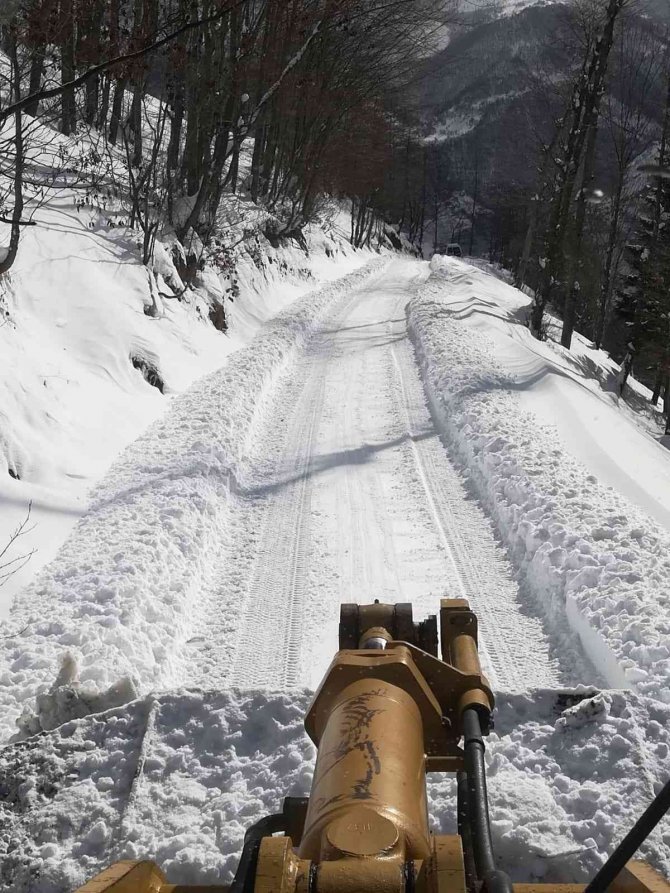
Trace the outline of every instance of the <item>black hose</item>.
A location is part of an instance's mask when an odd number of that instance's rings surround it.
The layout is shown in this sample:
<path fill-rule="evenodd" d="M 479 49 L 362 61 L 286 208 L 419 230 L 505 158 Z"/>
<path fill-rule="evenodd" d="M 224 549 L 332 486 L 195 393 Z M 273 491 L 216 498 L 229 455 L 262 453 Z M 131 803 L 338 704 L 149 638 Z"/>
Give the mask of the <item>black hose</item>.
<path fill-rule="evenodd" d="M 598 872 L 585 889 L 584 893 L 603 893 L 616 878 L 641 845 L 664 816 L 670 809 L 670 780 L 669 780 Z"/>
<path fill-rule="evenodd" d="M 286 829 L 286 818 L 284 813 L 266 816 L 248 828 L 245 834 L 242 852 L 238 866 L 229 893 L 253 893 L 255 881 L 256 869 L 261 841 L 265 837 Z"/>
<path fill-rule="evenodd" d="M 467 777 L 467 799 L 474 859 L 478 875 L 481 880 L 487 873 L 496 870 L 491 838 L 484 756 L 485 749 L 478 712 L 473 708 L 468 708 L 463 713 L 465 769 Z"/>
<path fill-rule="evenodd" d="M 484 757 L 485 748 L 483 740 L 479 715 L 475 708 L 467 708 L 462 714 L 464 737 L 465 770 L 467 777 L 467 804 L 473 856 L 478 879 L 482 881 L 484 890 L 488 893 L 513 893 L 512 883 L 508 875 L 496 868 L 491 837 Z"/>
<path fill-rule="evenodd" d="M 466 771 L 460 770 L 456 774 L 457 782 L 457 823 L 458 833 L 461 838 L 463 850 L 466 888 L 469 893 L 477 893 L 477 876 L 473 853 L 472 838 L 469 820 L 468 785 Z"/>

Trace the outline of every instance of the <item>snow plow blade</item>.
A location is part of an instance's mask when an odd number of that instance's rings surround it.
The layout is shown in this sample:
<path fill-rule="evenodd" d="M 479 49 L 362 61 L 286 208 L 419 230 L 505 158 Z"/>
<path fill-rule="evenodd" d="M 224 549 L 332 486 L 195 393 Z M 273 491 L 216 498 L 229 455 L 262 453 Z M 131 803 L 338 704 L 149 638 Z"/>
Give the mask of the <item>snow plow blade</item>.
<path fill-rule="evenodd" d="M 161 870 L 152 861 L 122 861 L 114 864 L 81 887 L 79 893 L 178 893 L 182 891 L 190 893 L 228 893 L 230 886 L 218 885 L 197 886 L 191 885 L 186 886 L 169 884 Z"/>
<path fill-rule="evenodd" d="M 170 884 L 154 862 L 118 862 L 81 887 L 77 893 L 313 893 L 605 893 L 670 893 L 670 884 L 647 864 L 630 858 L 670 807 L 669 782 L 589 884 L 514 884 L 496 862 L 491 836 L 484 758 L 484 740 L 491 727 L 494 696 L 479 663 L 477 619 L 464 599 L 443 599 L 439 614 L 440 653 L 437 657 L 437 617 L 414 625 L 409 605 L 342 605 L 339 649 L 305 717 L 306 732 L 318 748 L 310 798 L 286 797 L 282 813 L 266 816 L 247 830 L 238 869 L 231 885 L 199 886 Z M 432 834 L 428 825 L 426 772 L 453 772 L 457 779 L 457 835 Z"/>

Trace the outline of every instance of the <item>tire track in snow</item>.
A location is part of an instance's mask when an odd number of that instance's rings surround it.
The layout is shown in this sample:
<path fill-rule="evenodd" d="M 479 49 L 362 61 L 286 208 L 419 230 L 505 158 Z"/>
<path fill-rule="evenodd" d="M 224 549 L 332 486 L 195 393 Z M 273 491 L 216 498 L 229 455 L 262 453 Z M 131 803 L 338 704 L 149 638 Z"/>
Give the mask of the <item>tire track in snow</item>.
<path fill-rule="evenodd" d="M 467 491 L 434 426 L 406 328 L 404 309 L 419 267 L 405 262 L 392 265 L 389 271 L 338 301 L 325 323 L 273 385 L 253 446 L 255 456 L 248 481 L 239 489 L 228 556 L 240 559 L 235 601 L 228 593 L 224 603 L 239 614 L 222 630 L 220 647 L 202 646 L 209 652 L 201 668 L 200 685 L 282 688 L 317 684 L 336 649 L 339 606 L 342 601 L 412 601 L 416 618 L 437 610 L 440 596 L 466 596 L 480 616 L 483 661 L 494 685 L 509 690 L 526 689 L 530 684 L 551 687 L 579 682 L 578 668 L 566 666 L 542 619 L 527 612 L 504 554 L 494 537 L 491 523 Z"/>
<path fill-rule="evenodd" d="M 333 608 L 338 612 L 341 601 L 369 601 L 376 597 L 394 600 L 402 589 L 384 479 L 388 472 L 382 459 L 385 439 L 399 438 L 388 385 L 390 369 L 388 350 L 381 347 L 359 349 L 357 344 L 353 350 L 340 350 L 341 363 L 346 365 L 346 378 L 332 387 L 331 400 L 340 408 L 340 413 L 334 415 L 335 424 L 324 434 L 334 436 L 339 452 L 348 459 L 342 465 L 344 484 L 343 498 L 338 508 L 339 526 L 349 559 L 339 567 L 339 601 Z M 340 363 L 334 363 L 336 377 Z"/>
<path fill-rule="evenodd" d="M 309 563 L 311 532 L 311 500 L 314 442 L 323 411 L 326 382 L 325 373 L 332 354 L 332 343 L 327 331 L 313 335 L 302 356 L 276 382 L 265 425 L 260 428 L 257 436 L 280 444 L 275 461 L 264 457 L 251 481 L 240 494 L 242 499 L 265 500 L 261 535 L 257 547 L 238 630 L 232 667 L 225 671 L 225 684 L 241 687 L 267 687 L 283 690 L 301 684 L 301 666 L 303 661 L 304 617 L 310 582 Z M 321 328 L 337 324 L 357 297 L 357 293 L 345 295 L 335 306 L 329 319 Z"/>
<path fill-rule="evenodd" d="M 268 485 L 275 489 L 267 512 L 252 581 L 248 594 L 243 626 L 238 637 L 235 658 L 228 684 L 243 687 L 269 685 L 283 689 L 299 683 L 298 672 L 300 658 L 301 626 L 309 545 L 310 477 L 308 470 L 315 430 L 322 409 L 324 385 L 323 377 L 311 362 L 297 367 L 307 373 L 304 379 L 308 382 L 297 404 L 295 415 L 301 422 L 291 430 L 283 454 L 283 463 L 293 479 Z"/>
<path fill-rule="evenodd" d="M 248 471 L 243 481 L 237 482 L 231 497 L 231 508 L 218 555 L 213 559 L 207 573 L 205 608 L 187 645 L 186 670 L 179 679 L 180 684 L 222 689 L 232 685 L 243 687 L 267 687 L 281 690 L 299 684 L 305 589 L 309 581 L 308 559 L 310 534 L 309 515 L 311 483 L 309 471 L 314 433 L 317 429 L 323 402 L 324 381 L 320 330 L 334 323 L 356 297 L 358 290 L 344 292 L 335 302 L 327 319 L 308 343 L 271 383 L 262 397 L 262 408 L 247 446 Z"/>
<path fill-rule="evenodd" d="M 416 436 L 430 421 L 409 342 L 405 340 L 392 350 L 399 386 L 399 396 L 406 420 L 410 447 L 434 522 L 449 561 L 453 567 L 453 574 L 445 594 L 468 599 L 479 618 L 479 634 L 483 663 L 494 688 L 524 690 L 531 678 L 535 684 L 550 686 L 558 682 L 543 644 L 545 637 L 538 620 L 520 614 L 517 587 L 510 578 L 510 569 L 495 545 L 492 534 L 486 536 L 487 522 L 468 498 L 463 484 L 438 439 L 420 440 Z M 536 643 L 533 650 L 518 646 L 524 641 Z"/>

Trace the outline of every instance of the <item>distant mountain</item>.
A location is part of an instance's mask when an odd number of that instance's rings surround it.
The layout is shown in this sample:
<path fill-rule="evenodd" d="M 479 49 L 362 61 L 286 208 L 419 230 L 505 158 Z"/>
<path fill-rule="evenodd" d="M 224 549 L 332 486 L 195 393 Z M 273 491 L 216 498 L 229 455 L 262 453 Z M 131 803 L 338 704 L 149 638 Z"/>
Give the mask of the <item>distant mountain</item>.
<path fill-rule="evenodd" d="M 490 210 L 500 194 L 517 195 L 519 203 L 526 203 L 537 181 L 538 147 L 550 141 L 554 130 L 553 119 L 564 110 L 574 77 L 576 37 L 567 5 L 546 0 L 501 0 L 468 15 L 462 24 L 453 30 L 449 44 L 440 52 L 425 63 L 416 96 L 429 140 L 441 146 L 450 175 L 450 188 L 472 195 L 476 189 L 479 203 Z M 666 0 L 644 0 L 636 9 L 636 18 L 670 26 L 670 3 Z M 648 116 L 660 119 L 662 106 L 662 85 L 658 83 L 648 97 Z M 606 140 L 601 140 L 603 178 L 607 179 Z"/>
<path fill-rule="evenodd" d="M 638 7 L 638 14 L 649 17 L 670 26 L 670 5 L 667 0 L 640 0 Z"/>
<path fill-rule="evenodd" d="M 448 140 L 454 144 L 454 155 L 464 154 L 465 159 L 477 151 L 485 167 L 495 163 L 492 154 L 500 160 L 510 151 L 514 155 L 514 170 L 524 183 L 528 179 L 519 168 L 520 135 L 524 134 L 524 164 L 532 164 L 536 139 L 531 139 L 530 131 L 546 129 L 546 97 L 538 94 L 542 78 L 556 84 L 565 75 L 565 55 L 560 46 L 552 45 L 549 36 L 561 28 L 565 16 L 564 7 L 555 4 L 542 6 L 536 4 L 514 14 L 502 16 L 494 20 L 460 28 L 447 47 L 426 64 L 426 75 L 422 83 L 421 105 L 427 129 L 437 141 Z"/>

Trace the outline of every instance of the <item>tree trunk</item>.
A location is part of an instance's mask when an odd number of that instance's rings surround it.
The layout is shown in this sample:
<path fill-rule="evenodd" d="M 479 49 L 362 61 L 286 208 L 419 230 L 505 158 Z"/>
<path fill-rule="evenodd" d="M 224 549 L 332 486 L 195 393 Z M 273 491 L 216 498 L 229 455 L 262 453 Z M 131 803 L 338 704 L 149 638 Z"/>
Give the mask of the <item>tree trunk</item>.
<path fill-rule="evenodd" d="M 103 20 L 105 9 L 105 0 L 75 0 L 76 8 L 75 14 L 77 26 L 76 31 L 75 54 L 78 63 L 81 68 L 85 68 L 100 61 L 106 54 L 107 47 L 103 49 L 102 38 Z M 95 75 L 87 80 L 84 87 L 85 95 L 84 118 L 89 127 L 94 125 L 98 111 L 100 80 L 101 75 Z"/>
<path fill-rule="evenodd" d="M 621 398 L 623 395 L 628 378 L 632 372 L 634 356 L 632 348 L 632 345 L 628 345 L 628 350 L 621 365 L 620 371 L 617 382 L 618 393 Z"/>
<path fill-rule="evenodd" d="M 611 297 L 612 286 L 614 277 L 614 256 L 618 239 L 621 214 L 621 204 L 625 174 L 625 169 L 619 169 L 612 210 L 612 218 L 609 231 L 607 249 L 600 294 L 599 310 L 594 341 L 596 348 L 600 348 L 603 340 L 607 318 L 607 313 Z"/>
<path fill-rule="evenodd" d="M 369 212 L 369 217 L 367 231 L 365 239 L 365 244 L 370 248 L 372 237 L 375 220 L 375 216 L 374 207 L 370 207 Z"/>
<path fill-rule="evenodd" d="M 124 77 L 117 80 L 115 90 L 112 106 L 112 110 L 110 120 L 108 137 L 110 144 L 115 145 L 118 137 L 118 132 L 121 120 L 124 96 L 128 78 Z"/>
<path fill-rule="evenodd" d="M 192 88 L 189 92 L 186 134 L 182 166 L 183 176 L 186 182 L 186 192 L 190 197 L 197 192 L 200 181 L 200 168 L 198 154 L 198 114 Z"/>
<path fill-rule="evenodd" d="M 266 125 L 259 120 L 256 124 L 254 132 L 254 147 L 252 156 L 251 169 L 250 195 L 253 201 L 257 203 L 260 193 L 262 161 L 264 156 Z"/>
<path fill-rule="evenodd" d="M 228 175 L 226 179 L 229 187 L 232 193 L 236 193 L 238 184 L 239 168 L 239 161 L 241 146 L 241 141 L 238 129 L 236 127 L 233 136 L 232 152 Z"/>
<path fill-rule="evenodd" d="M 191 34 L 189 38 L 184 80 L 184 100 L 187 111 L 186 120 L 186 131 L 181 173 L 182 178 L 185 183 L 186 193 L 190 197 L 196 194 L 199 188 L 202 172 L 200 151 L 202 147 L 200 132 L 203 112 L 200 80 L 202 59 L 200 49 L 200 34 Z"/>
<path fill-rule="evenodd" d="M 99 77 L 92 77 L 86 84 L 85 120 L 88 125 L 94 125 L 98 109 L 99 95 Z"/>
<path fill-rule="evenodd" d="M 575 324 L 579 284 L 578 277 L 582 262 L 584 229 L 586 217 L 587 198 L 592 189 L 595 176 L 595 153 L 597 137 L 599 105 L 597 103 L 592 111 L 590 121 L 588 122 L 589 132 L 587 136 L 581 185 L 577 199 L 574 228 L 571 241 L 571 248 L 568 260 L 563 325 L 560 344 L 569 350 Z"/>
<path fill-rule="evenodd" d="M 29 85 L 29 94 L 35 93 L 40 89 L 44 70 L 44 48 L 40 47 L 34 49 L 31 61 Z M 27 115 L 36 116 L 38 111 L 39 102 L 35 100 L 25 107 L 25 111 Z"/>
<path fill-rule="evenodd" d="M 15 114 L 15 138 L 14 142 L 15 154 L 15 163 L 13 181 L 13 188 L 14 206 L 12 211 L 10 241 L 6 255 L 0 261 L 0 276 L 7 272 L 12 266 L 17 256 L 21 233 L 21 219 L 24 205 L 23 198 L 24 149 L 22 113 L 18 110 Z M 16 103 L 21 100 L 20 80 L 20 68 L 18 60 L 15 35 L 10 34 L 7 43 L 7 54 L 9 55 L 12 73 L 13 98 Z"/>
<path fill-rule="evenodd" d="M 251 176 L 250 193 L 253 201 L 257 202 L 262 188 L 261 184 L 266 141 L 269 127 L 265 108 L 257 119 L 254 130 L 254 148 L 251 165 Z M 269 53 L 272 41 L 275 36 L 278 22 L 277 21 L 278 4 L 270 3 L 267 8 L 263 39 L 259 59 L 258 85 L 254 101 L 256 107 L 260 102 L 268 81 L 267 70 L 269 63 Z"/>
<path fill-rule="evenodd" d="M 422 177 L 422 182 L 421 199 L 419 212 L 418 231 L 418 247 L 423 257 L 423 245 L 425 220 L 427 185 L 427 149 L 424 148 L 423 156 Z"/>
<path fill-rule="evenodd" d="M 109 37 L 108 50 L 110 58 L 116 57 L 119 53 L 119 4 L 120 0 L 111 0 L 109 10 Z M 97 119 L 97 125 L 99 129 L 105 129 L 109 107 L 111 88 L 113 78 L 110 72 L 107 72 L 103 79 L 103 84 L 101 104 Z"/>
<path fill-rule="evenodd" d="M 529 218 L 521 256 L 516 271 L 514 285 L 521 290 L 526 284 L 528 266 L 533 248 L 540 216 L 540 211 L 543 202 L 546 198 L 546 191 L 548 184 L 547 170 L 555 150 L 559 132 L 558 128 L 549 145 L 542 148 L 542 161 L 538 173 L 538 190 L 531 200 Z"/>
<path fill-rule="evenodd" d="M 167 153 L 167 169 L 172 172 L 178 168 L 181 143 L 181 136 L 184 114 L 184 104 L 183 83 L 180 78 L 175 81 L 172 104 L 172 114 L 170 120 L 170 135 Z"/>
<path fill-rule="evenodd" d="M 471 227 L 470 231 L 469 248 L 468 254 L 472 257 L 474 248 L 475 226 L 477 208 L 478 194 L 479 169 L 478 152 L 476 152 L 475 157 L 474 186 L 473 190 L 472 203 L 470 218 Z"/>
<path fill-rule="evenodd" d="M 662 364 L 659 364 L 657 371 L 653 390 L 651 398 L 651 405 L 657 406 L 664 381 L 665 373 Z"/>
<path fill-rule="evenodd" d="M 131 128 L 133 133 L 133 146 L 132 165 L 137 168 L 141 167 L 143 159 L 142 109 L 143 105 L 144 88 L 142 80 L 135 84 L 131 108 L 130 119 Z"/>
<path fill-rule="evenodd" d="M 73 0 L 62 0 L 61 10 L 63 34 L 61 46 L 61 80 L 62 84 L 68 83 L 75 78 L 75 29 Z M 62 133 L 69 136 L 76 130 L 76 113 L 75 96 L 73 88 L 68 88 L 62 93 L 61 102 L 62 115 L 61 126 Z"/>
<path fill-rule="evenodd" d="M 227 155 L 229 136 L 227 128 L 222 127 L 217 134 L 212 160 L 204 174 L 198 190 L 198 194 L 187 219 L 179 231 L 184 237 L 191 227 L 195 229 L 200 221 L 201 215 L 206 203 L 208 204 L 210 216 L 214 219 L 220 200 L 223 177 L 223 171 Z"/>
<path fill-rule="evenodd" d="M 271 181 L 273 178 L 277 156 L 279 128 L 278 124 L 273 119 L 270 125 L 266 126 L 266 131 L 264 141 L 263 160 L 261 172 L 261 180 L 259 188 L 259 195 L 266 196 L 271 192 Z"/>
<path fill-rule="evenodd" d="M 526 283 L 527 270 L 535 237 L 539 215 L 539 199 L 533 198 L 531 203 L 529 220 L 521 256 L 517 269 L 514 282 L 515 287 L 522 290 Z"/>
<path fill-rule="evenodd" d="M 111 88 L 111 78 L 107 75 L 103 78 L 100 104 L 96 119 L 96 124 L 97 128 L 104 131 L 106 126 L 107 118 L 109 111 L 109 104 Z"/>

